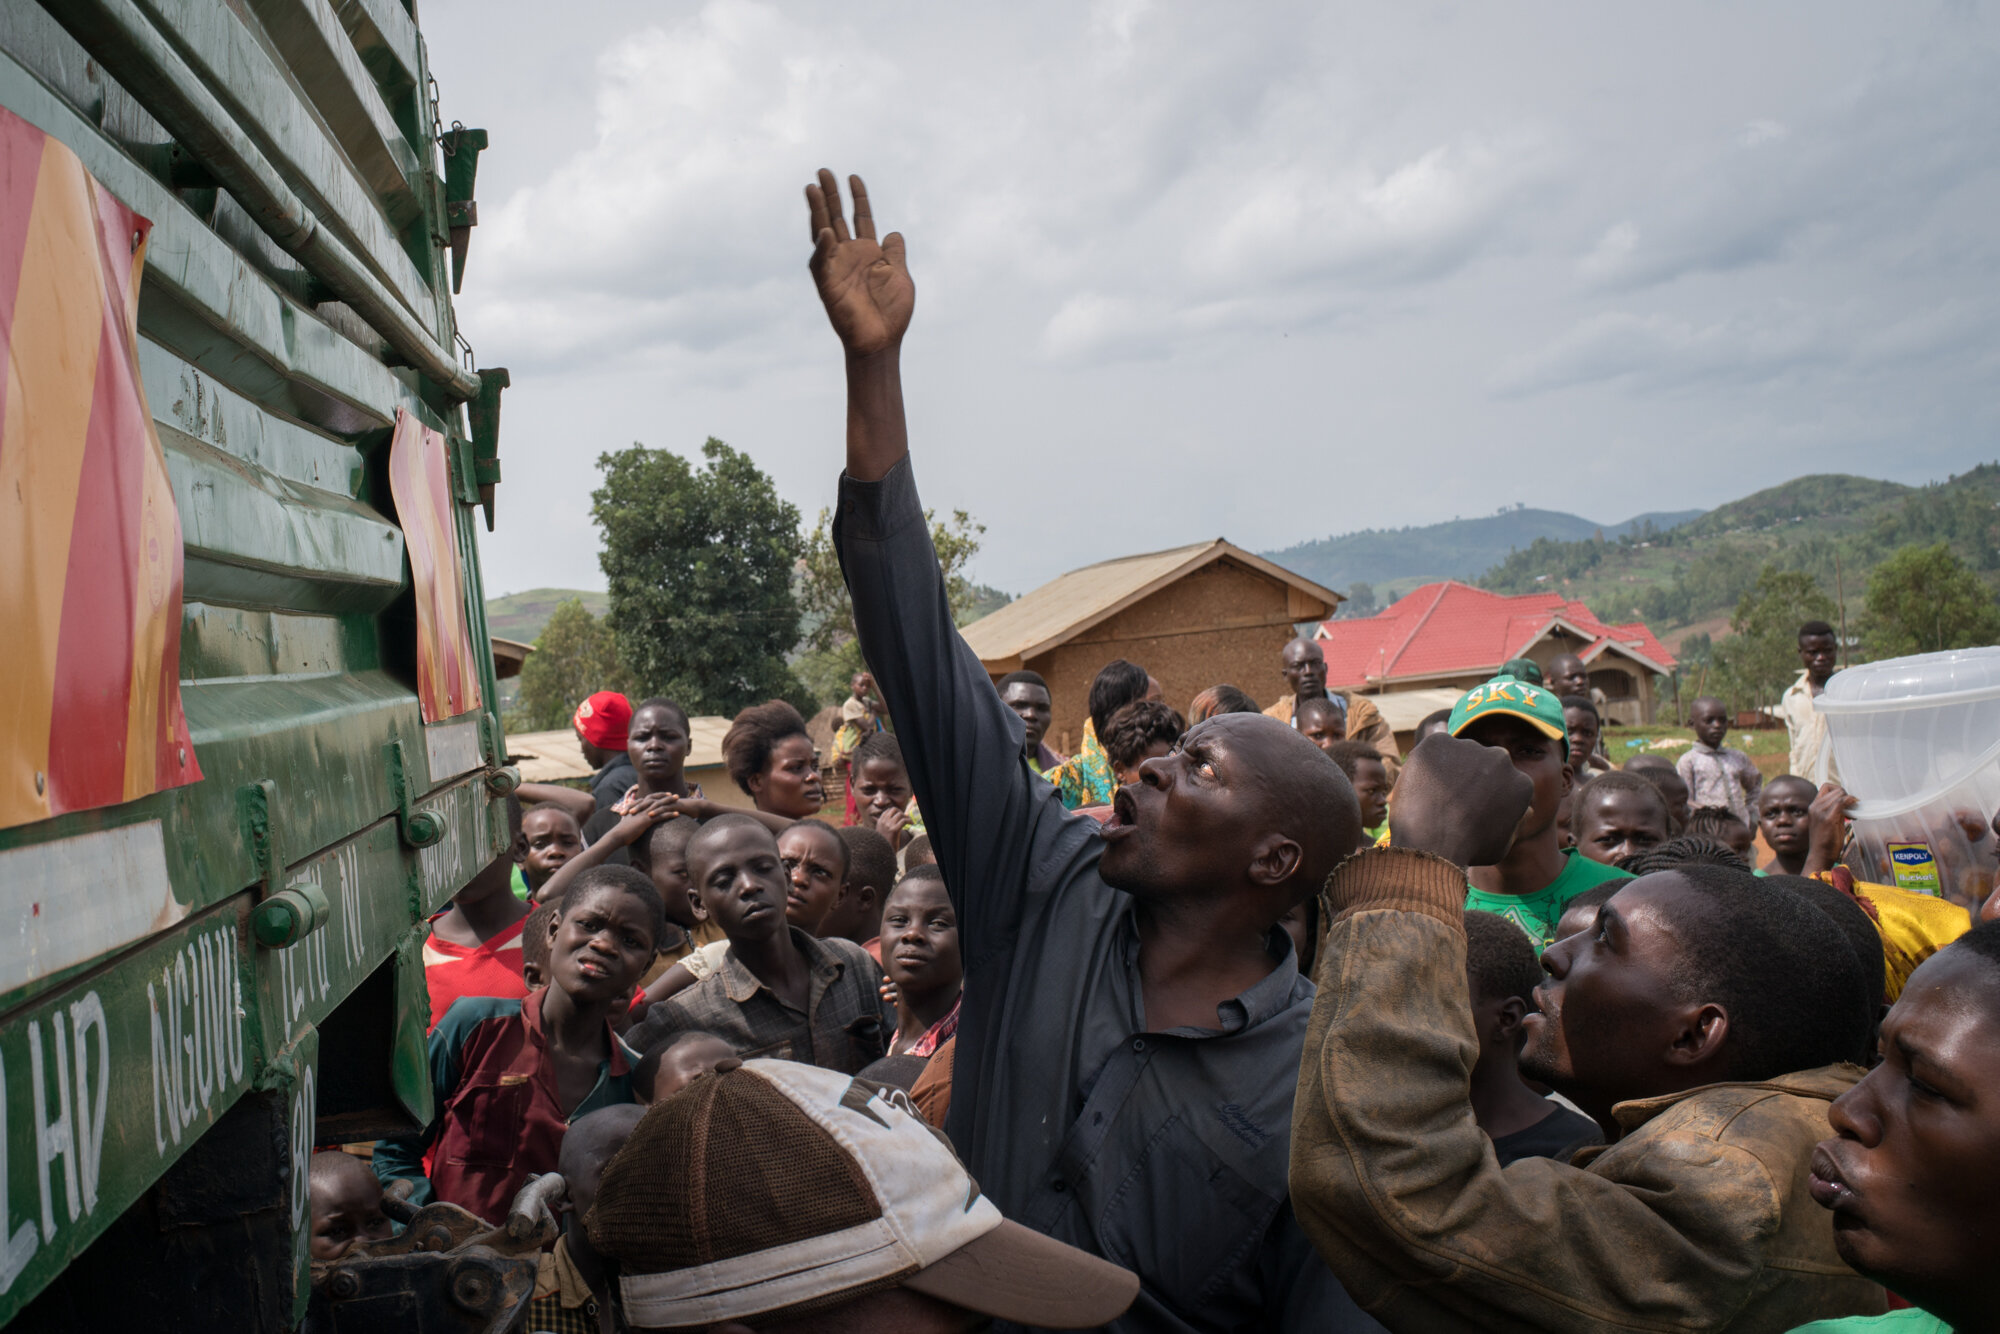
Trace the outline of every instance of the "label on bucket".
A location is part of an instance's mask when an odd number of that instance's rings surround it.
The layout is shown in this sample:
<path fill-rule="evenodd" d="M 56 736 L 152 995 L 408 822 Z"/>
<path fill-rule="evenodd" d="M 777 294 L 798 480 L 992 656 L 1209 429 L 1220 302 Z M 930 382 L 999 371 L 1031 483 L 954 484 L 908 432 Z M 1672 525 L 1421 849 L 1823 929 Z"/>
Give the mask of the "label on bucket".
<path fill-rule="evenodd" d="M 1902 889 L 1934 896 L 1942 895 L 1942 883 L 1939 868 L 1928 843 L 1918 842 L 1889 842 L 1887 846 L 1895 885 Z"/>

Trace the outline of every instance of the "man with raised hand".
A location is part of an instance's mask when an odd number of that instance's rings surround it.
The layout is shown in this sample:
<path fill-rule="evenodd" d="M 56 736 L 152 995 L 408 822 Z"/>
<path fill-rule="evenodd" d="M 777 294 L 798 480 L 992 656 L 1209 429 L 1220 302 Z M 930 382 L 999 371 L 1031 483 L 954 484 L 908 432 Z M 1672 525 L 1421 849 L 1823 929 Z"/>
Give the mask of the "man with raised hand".
<path fill-rule="evenodd" d="M 1138 1272 L 1143 1286 L 1132 1310 L 1109 1328 L 1132 1331 L 1372 1329 L 1303 1238 L 1285 1197 L 1293 1085 L 1313 992 L 1277 919 L 1312 895 L 1359 835 L 1359 806 L 1339 769 L 1305 738 L 1271 718 L 1230 713 L 1194 727 L 1173 754 L 1143 762 L 1138 783 L 1118 791 L 1109 822 L 1072 817 L 1025 761 L 1023 728 L 956 631 L 911 471 L 898 356 L 915 301 L 900 234 L 877 239 L 864 185 L 853 177 L 854 223 L 850 234 L 833 175 L 807 188 L 814 248 L 810 271 L 845 354 L 848 393 L 846 462 L 834 532 L 863 652 L 897 722 L 908 769 L 957 916 L 966 971 L 948 1130 L 977 1181 L 1011 1218 Z"/>

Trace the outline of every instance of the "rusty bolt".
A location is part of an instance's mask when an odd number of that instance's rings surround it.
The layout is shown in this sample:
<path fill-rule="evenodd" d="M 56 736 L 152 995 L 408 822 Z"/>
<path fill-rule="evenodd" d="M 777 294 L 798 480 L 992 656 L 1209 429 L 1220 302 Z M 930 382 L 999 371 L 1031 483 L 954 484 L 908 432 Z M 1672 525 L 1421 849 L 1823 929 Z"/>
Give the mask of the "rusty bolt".
<path fill-rule="evenodd" d="M 468 1263 L 459 1266 L 452 1276 L 450 1289 L 452 1300 L 467 1311 L 484 1312 L 494 1302 L 496 1287 L 492 1275 L 483 1267 Z"/>
<path fill-rule="evenodd" d="M 361 1284 L 358 1276 L 351 1271 L 343 1269 L 334 1271 L 328 1282 L 329 1295 L 336 1300 L 347 1300 L 360 1296 Z"/>

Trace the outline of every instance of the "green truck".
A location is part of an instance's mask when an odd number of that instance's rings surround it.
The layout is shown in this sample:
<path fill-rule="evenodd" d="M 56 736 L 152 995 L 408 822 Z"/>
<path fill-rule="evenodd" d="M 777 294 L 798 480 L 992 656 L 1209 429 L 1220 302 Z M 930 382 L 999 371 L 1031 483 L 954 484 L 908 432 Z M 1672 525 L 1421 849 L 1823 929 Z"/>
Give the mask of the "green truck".
<path fill-rule="evenodd" d="M 124 789 L 0 824 L 0 1324 L 23 1329 L 294 1329 L 308 1312 L 306 1160 L 315 1147 L 404 1132 L 430 1118 L 422 949 L 426 919 L 508 846 L 504 798 L 518 782 L 500 732 L 473 523 L 492 524 L 502 370 L 475 368 L 451 307 L 467 251 L 482 131 L 441 124 L 412 0 L 9 0 L 0 6 L 0 110 L 12 156 L 0 156 L 0 249 L 8 250 L 7 434 L 0 438 L 0 485 L 51 486 L 61 376 L 46 293 L 99 279 L 59 264 L 63 181 L 94 181 L 99 222 L 132 212 L 137 366 L 174 510 L 145 509 L 135 548 L 151 565 L 124 582 L 158 601 L 177 517 L 181 589 L 158 699 L 178 688 L 184 732 L 167 734 L 158 764 L 199 778 L 161 782 L 119 747 L 154 724 L 142 719 L 102 744 L 123 755 Z M 0 538 L 8 663 L 0 668 L 0 775 L 32 814 L 59 796 L 55 766 L 90 760 L 109 714 L 64 697 L 105 652 L 83 636 L 48 650 L 49 625 L 89 622 L 103 587 L 78 575 L 124 548 L 71 536 L 68 588 L 42 546 Z M 438 470 L 430 533 L 391 475 L 401 424 Z M 110 523 L 89 505 L 42 500 L 13 522 Z M 120 348 L 108 303 L 95 403 Z M 452 653 L 453 689 L 427 695 L 437 652 Z"/>

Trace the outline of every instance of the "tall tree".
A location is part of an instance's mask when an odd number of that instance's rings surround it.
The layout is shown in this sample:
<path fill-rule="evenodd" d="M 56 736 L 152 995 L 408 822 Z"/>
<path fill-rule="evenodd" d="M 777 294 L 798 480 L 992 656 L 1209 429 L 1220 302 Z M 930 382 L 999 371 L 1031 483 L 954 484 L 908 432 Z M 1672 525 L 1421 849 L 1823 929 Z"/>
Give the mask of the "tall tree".
<path fill-rule="evenodd" d="M 698 469 L 674 453 L 640 446 L 599 456 L 604 482 L 593 494 L 592 515 L 604 535 L 600 562 L 608 581 L 611 604 L 608 619 L 621 659 L 641 691 L 671 696 L 692 713 L 731 715 L 749 704 L 776 697 L 802 702 L 806 695 L 785 659 L 799 637 L 799 611 L 792 573 L 800 555 L 799 511 L 778 497 L 771 479 L 746 456 L 711 436 L 702 448 L 708 466 Z"/>
<path fill-rule="evenodd" d="M 799 598 L 806 632 L 795 667 L 810 691 L 824 704 L 837 703 L 847 695 L 849 679 L 862 665 L 854 628 L 851 603 L 832 540 L 832 513 L 822 508 L 812 529 L 804 533 Z M 954 622 L 962 626 L 975 618 L 982 601 L 982 591 L 966 574 L 967 567 L 980 548 L 980 539 L 986 528 L 963 510 L 954 511 L 949 521 L 939 521 L 929 509 L 925 513 L 946 585 Z"/>
<path fill-rule="evenodd" d="M 1808 573 L 1765 565 L 1754 586 L 1741 596 L 1731 623 L 1732 634 L 1715 644 L 1705 692 L 1722 696 L 1736 708 L 1774 705 L 1798 674 L 1797 631 L 1800 624 L 1813 619 L 1835 620 L 1838 612 L 1833 600 Z"/>
<path fill-rule="evenodd" d="M 513 715 L 508 721 L 510 729 L 525 731 L 553 730 L 568 724 L 578 703 L 600 689 L 622 690 L 626 684 L 609 628 L 586 609 L 580 599 L 570 598 L 558 604 L 521 669 L 519 690 Z"/>
<path fill-rule="evenodd" d="M 1906 545 L 1894 552 L 1873 570 L 1867 586 L 1864 639 L 1874 657 L 1891 657 L 2000 643 L 2000 609 L 1991 593 L 1945 541 L 1927 546 Z"/>

